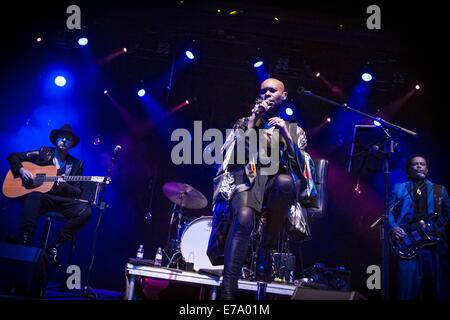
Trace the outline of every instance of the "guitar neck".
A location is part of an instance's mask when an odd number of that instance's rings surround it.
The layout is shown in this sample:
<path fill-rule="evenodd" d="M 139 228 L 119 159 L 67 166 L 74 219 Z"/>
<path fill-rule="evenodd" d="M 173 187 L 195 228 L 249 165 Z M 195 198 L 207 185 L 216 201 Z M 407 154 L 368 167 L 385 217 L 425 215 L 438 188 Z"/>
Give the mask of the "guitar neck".
<path fill-rule="evenodd" d="M 94 176 L 46 176 L 45 179 L 46 182 L 54 182 L 58 180 L 58 179 L 62 179 L 69 182 L 76 182 L 80 181 L 85 182 L 93 181 L 98 182 L 104 180 L 104 177 Z"/>

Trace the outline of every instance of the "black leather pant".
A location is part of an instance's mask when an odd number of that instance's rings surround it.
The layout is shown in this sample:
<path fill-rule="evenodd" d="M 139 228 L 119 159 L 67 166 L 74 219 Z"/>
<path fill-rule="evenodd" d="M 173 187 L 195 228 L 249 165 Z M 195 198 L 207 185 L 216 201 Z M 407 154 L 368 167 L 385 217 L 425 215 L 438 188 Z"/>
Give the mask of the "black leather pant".
<path fill-rule="evenodd" d="M 252 208 L 245 206 L 239 206 L 232 202 L 231 207 L 233 215 L 233 221 L 226 240 L 224 256 L 223 286 L 221 294 L 221 299 L 234 299 L 238 286 L 238 281 L 247 255 L 250 242 L 250 236 L 255 224 L 255 216 L 257 212 Z M 263 264 L 268 262 L 267 258 L 270 258 L 268 251 L 276 247 L 279 233 L 282 227 L 290 207 L 293 203 L 295 195 L 294 190 L 294 185 L 291 176 L 284 174 L 280 174 L 271 178 L 266 185 L 264 198 L 265 208 L 265 217 L 263 225 L 263 230 L 258 252 L 257 273 L 259 268 L 264 269 L 270 267 Z"/>
<path fill-rule="evenodd" d="M 60 233 L 54 245 L 59 245 L 66 241 L 71 240 L 76 232 L 80 230 L 88 221 L 91 215 L 91 208 L 89 204 L 73 199 L 59 196 L 49 193 L 32 192 L 25 198 L 20 226 L 20 232 L 21 242 L 30 243 L 36 227 L 39 216 L 48 212 L 57 212 L 62 214 L 67 220 Z"/>

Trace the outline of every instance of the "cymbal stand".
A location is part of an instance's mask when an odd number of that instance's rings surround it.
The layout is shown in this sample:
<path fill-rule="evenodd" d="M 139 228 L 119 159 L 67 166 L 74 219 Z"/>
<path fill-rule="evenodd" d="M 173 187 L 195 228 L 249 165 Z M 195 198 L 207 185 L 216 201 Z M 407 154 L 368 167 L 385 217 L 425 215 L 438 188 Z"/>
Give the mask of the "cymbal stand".
<path fill-rule="evenodd" d="M 168 242 L 168 246 L 172 254 L 170 259 L 167 265 L 168 268 L 174 263 L 178 264 L 179 259 L 182 258 L 181 253 L 180 247 L 181 239 L 181 222 L 183 217 L 184 197 L 187 192 L 184 192 L 179 194 L 179 202 L 180 204 L 177 210 L 177 203 L 174 203 L 171 218 L 169 229 Z M 171 239 L 171 235 L 172 225 L 175 219 L 177 219 L 177 226 L 175 239 Z"/>

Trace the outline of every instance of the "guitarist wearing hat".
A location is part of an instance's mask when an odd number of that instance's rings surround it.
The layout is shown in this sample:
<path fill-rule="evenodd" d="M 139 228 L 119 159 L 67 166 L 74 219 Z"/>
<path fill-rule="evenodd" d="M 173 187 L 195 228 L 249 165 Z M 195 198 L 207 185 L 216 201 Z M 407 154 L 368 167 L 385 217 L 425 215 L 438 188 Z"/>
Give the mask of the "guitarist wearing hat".
<path fill-rule="evenodd" d="M 450 200 L 446 188 L 426 179 L 429 167 L 428 160 L 423 156 L 417 155 L 410 158 L 406 164 L 406 170 L 408 181 L 395 185 L 392 192 L 390 202 L 389 222 L 391 243 L 398 256 L 397 267 L 397 295 L 400 300 L 433 299 L 450 299 L 449 264 L 448 247 L 445 226 L 450 216 Z"/>
<path fill-rule="evenodd" d="M 57 239 L 48 249 L 48 253 L 57 264 L 58 262 L 58 248 L 65 242 L 72 239 L 75 233 L 81 229 L 88 221 L 91 215 L 91 209 L 89 204 L 78 200 L 82 194 L 82 182 L 67 182 L 60 177 L 54 184 L 50 191 L 46 193 L 36 192 L 31 192 L 24 197 L 23 208 L 20 225 L 20 243 L 27 245 L 31 244 L 33 235 L 37 225 L 37 221 L 40 215 L 51 211 L 61 213 L 67 220 Z M 50 140 L 55 147 L 42 147 L 38 150 L 26 152 L 20 152 L 9 154 L 8 161 L 14 177 L 20 177 L 25 186 L 32 184 L 34 178 L 33 174 L 22 165 L 22 162 L 30 162 L 40 166 L 45 166 L 52 165 L 56 167 L 58 176 L 82 176 L 83 166 L 83 162 L 69 154 L 69 150 L 77 145 L 80 139 L 73 131 L 69 124 L 66 124 L 59 129 L 52 130 L 50 134 Z"/>

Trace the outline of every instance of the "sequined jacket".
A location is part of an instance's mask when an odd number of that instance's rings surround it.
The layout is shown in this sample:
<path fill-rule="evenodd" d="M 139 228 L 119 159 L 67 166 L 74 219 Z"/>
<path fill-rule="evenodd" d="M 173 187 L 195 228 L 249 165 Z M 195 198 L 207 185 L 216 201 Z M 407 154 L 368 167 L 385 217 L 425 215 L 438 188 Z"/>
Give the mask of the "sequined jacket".
<path fill-rule="evenodd" d="M 207 253 L 213 265 L 218 265 L 223 264 L 223 255 L 226 238 L 232 219 L 229 208 L 229 200 L 233 197 L 234 193 L 245 191 L 251 189 L 257 175 L 261 173 L 261 168 L 255 158 L 258 155 L 250 155 L 244 166 L 245 168 L 246 181 L 237 185 L 233 178 L 233 167 L 236 168 L 236 165 L 230 165 L 230 159 L 236 146 L 238 140 L 243 138 L 241 132 L 247 130 L 248 118 L 241 118 L 236 123 L 227 138 L 222 148 L 222 152 L 224 155 L 224 161 L 218 170 L 214 181 L 212 229 L 207 249 Z M 292 176 L 294 183 L 300 180 L 300 187 L 296 191 L 296 204 L 301 203 L 303 207 L 313 200 L 317 194 L 314 182 L 315 172 L 314 162 L 305 150 L 307 143 L 305 132 L 295 123 L 286 122 L 293 144 L 290 148 L 284 148 L 285 156 L 279 159 L 288 159 L 284 164 L 288 173 Z M 271 135 L 273 131 L 274 127 L 268 127 L 264 129 L 266 134 Z M 294 150 L 293 155 L 286 150 Z"/>

